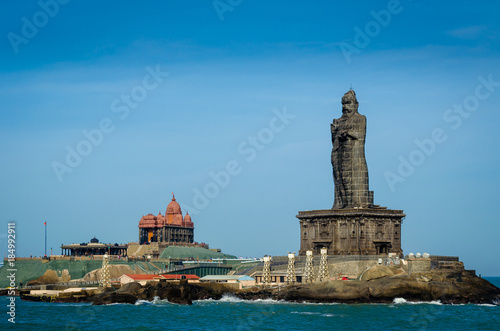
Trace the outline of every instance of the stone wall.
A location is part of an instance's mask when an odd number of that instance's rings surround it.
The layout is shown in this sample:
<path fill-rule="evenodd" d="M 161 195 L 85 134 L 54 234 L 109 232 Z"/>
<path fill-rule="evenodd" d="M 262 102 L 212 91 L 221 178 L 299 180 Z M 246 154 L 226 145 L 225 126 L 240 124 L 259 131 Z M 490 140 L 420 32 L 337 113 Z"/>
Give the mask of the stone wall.
<path fill-rule="evenodd" d="M 411 259 L 407 259 L 408 263 L 408 271 L 410 274 L 419 273 L 427 273 L 431 271 L 431 259 L 429 258 L 409 258 Z"/>
<path fill-rule="evenodd" d="M 342 262 L 333 264 L 329 264 L 328 269 L 329 267 L 329 277 L 341 277 L 346 276 L 352 279 L 352 278 L 356 279 L 360 277 L 363 273 L 371 267 L 371 266 L 378 265 L 377 261 L 370 260 L 372 261 L 360 261 Z"/>
<path fill-rule="evenodd" d="M 327 247 L 329 255 L 373 255 L 391 253 L 402 255 L 401 242 L 401 226 L 405 214 L 400 210 L 392 210 L 379 207 L 377 208 L 359 208 L 304 211 L 297 215 L 300 221 L 301 240 L 300 255 L 305 255 L 306 250 L 312 250 L 315 254 L 319 253 L 322 247 Z"/>

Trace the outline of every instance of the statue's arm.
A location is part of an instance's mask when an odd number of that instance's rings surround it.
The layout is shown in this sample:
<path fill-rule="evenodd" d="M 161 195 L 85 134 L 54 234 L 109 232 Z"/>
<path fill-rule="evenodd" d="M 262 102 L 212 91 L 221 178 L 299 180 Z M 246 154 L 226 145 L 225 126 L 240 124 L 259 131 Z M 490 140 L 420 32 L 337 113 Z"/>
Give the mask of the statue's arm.
<path fill-rule="evenodd" d="M 345 135 L 349 137 L 354 140 L 362 139 L 365 137 L 366 133 L 366 118 L 364 115 L 360 115 L 362 116 L 361 119 L 360 124 L 358 129 L 353 131 L 345 131 Z"/>
<path fill-rule="evenodd" d="M 339 120 L 335 119 L 334 118 L 333 123 L 329 124 L 331 125 L 331 130 L 332 134 L 337 132 L 338 130 L 338 121 Z"/>
<path fill-rule="evenodd" d="M 329 124 L 331 125 L 332 143 L 335 141 L 335 140 L 337 136 L 338 132 L 338 123 L 336 118 L 335 120 L 334 118 L 333 123 Z"/>

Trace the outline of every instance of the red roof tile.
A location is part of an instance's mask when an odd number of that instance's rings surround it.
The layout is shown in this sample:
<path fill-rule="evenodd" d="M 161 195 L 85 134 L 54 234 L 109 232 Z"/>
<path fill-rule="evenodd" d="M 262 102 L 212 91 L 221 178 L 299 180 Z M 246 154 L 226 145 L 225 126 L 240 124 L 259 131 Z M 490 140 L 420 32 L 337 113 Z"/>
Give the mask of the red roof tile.
<path fill-rule="evenodd" d="M 184 275 L 170 274 L 163 274 L 162 277 L 166 279 L 182 279 L 182 276 L 185 276 L 185 279 L 197 280 L 201 278 L 196 275 L 188 274 Z"/>
<path fill-rule="evenodd" d="M 158 275 L 150 274 L 125 274 L 125 276 L 127 276 L 135 280 L 152 280 L 155 278 L 162 278 Z"/>

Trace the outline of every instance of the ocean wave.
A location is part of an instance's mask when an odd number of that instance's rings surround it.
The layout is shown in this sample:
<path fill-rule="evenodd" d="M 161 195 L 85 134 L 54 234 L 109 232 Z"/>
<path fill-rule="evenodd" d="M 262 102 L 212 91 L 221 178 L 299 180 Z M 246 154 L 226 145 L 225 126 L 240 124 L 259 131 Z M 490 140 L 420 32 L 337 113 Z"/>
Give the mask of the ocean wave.
<path fill-rule="evenodd" d="M 205 299 L 193 300 L 194 305 L 196 303 L 208 303 L 215 302 L 219 301 L 211 298 L 208 299 Z"/>
<path fill-rule="evenodd" d="M 292 311 L 291 314 L 307 315 L 319 315 L 322 313 L 316 312 L 306 312 Z"/>
<path fill-rule="evenodd" d="M 150 302 L 146 300 L 137 300 L 135 303 L 135 305 L 138 305 L 136 306 L 146 304 L 150 304 Z"/>
<path fill-rule="evenodd" d="M 345 315 L 340 315 L 329 313 L 312 312 L 296 311 L 292 311 L 291 314 L 306 315 L 318 315 L 324 317 L 342 317 Z"/>
<path fill-rule="evenodd" d="M 290 303 L 283 300 L 276 300 L 268 298 L 266 299 L 260 299 L 250 300 L 242 299 L 234 295 L 230 294 L 225 294 L 220 298 L 222 299 L 216 300 L 211 298 L 209 299 L 196 300 L 193 302 L 198 303 L 249 303 L 253 304 L 257 303 L 270 304 L 285 304 Z"/>
<path fill-rule="evenodd" d="M 193 303 L 201 304 L 208 303 L 222 303 L 220 302 L 229 303 L 234 303 L 251 302 L 251 300 L 244 300 L 233 295 L 229 294 L 225 294 L 221 297 L 222 298 L 217 300 L 212 298 L 196 300 L 193 301 Z"/>
<path fill-rule="evenodd" d="M 48 303 L 48 307 L 49 306 L 57 305 L 57 307 L 69 307 L 86 306 L 91 306 L 92 304 L 88 302 L 76 302 L 72 303 L 64 302 L 66 303 L 55 302 L 51 302 L 53 303 Z"/>
<path fill-rule="evenodd" d="M 136 301 L 135 305 L 139 306 L 140 305 L 160 305 L 169 304 L 173 304 L 175 303 L 171 303 L 166 299 L 161 299 L 157 296 L 155 297 L 154 297 L 152 301 L 144 300 L 140 300 Z"/>
<path fill-rule="evenodd" d="M 280 300 L 270 299 L 272 298 L 250 300 L 246 299 L 242 299 L 231 294 L 224 294 L 221 299 L 217 300 L 212 298 L 207 299 L 193 300 L 193 304 L 200 304 L 219 303 L 223 302 L 224 303 L 235 303 L 258 304 L 272 304 L 295 305 L 318 305 L 323 306 L 336 305 L 340 305 L 341 303 L 334 302 L 330 303 L 304 302 L 306 301 L 299 302 Z"/>
<path fill-rule="evenodd" d="M 224 294 L 220 300 L 217 301 L 221 302 L 224 302 L 239 303 L 246 301 L 248 301 L 249 300 L 244 300 L 233 295 L 229 294 Z"/>
<path fill-rule="evenodd" d="M 287 304 L 291 302 L 287 302 L 284 300 L 278 300 L 267 298 L 269 299 L 257 299 L 252 301 L 256 303 L 273 304 Z"/>
<path fill-rule="evenodd" d="M 393 304 L 410 304 L 414 305 L 419 304 L 424 304 L 439 305 L 443 305 L 443 304 L 440 300 L 432 301 L 414 301 L 416 302 L 410 301 L 405 300 L 407 299 L 401 298 L 394 298 L 393 300 Z"/>
<path fill-rule="evenodd" d="M 340 305 L 343 303 L 333 302 L 308 302 L 302 301 L 304 302 L 300 302 L 300 304 L 309 305 L 321 305 L 319 306 L 328 305 Z"/>
<path fill-rule="evenodd" d="M 220 300 L 207 299 L 216 302 L 228 302 L 241 303 L 260 304 L 258 303 L 265 304 L 275 304 L 298 305 L 338 305 L 340 304 L 335 302 L 329 303 L 304 302 L 306 301 L 301 302 L 287 301 L 280 299 L 282 300 L 277 300 L 269 298 L 263 299 L 248 300 L 237 297 L 232 294 L 224 294 Z"/>
<path fill-rule="evenodd" d="M 122 305 L 133 305 L 129 303 L 108 303 L 110 304 L 105 304 L 102 306 L 107 306 Z"/>

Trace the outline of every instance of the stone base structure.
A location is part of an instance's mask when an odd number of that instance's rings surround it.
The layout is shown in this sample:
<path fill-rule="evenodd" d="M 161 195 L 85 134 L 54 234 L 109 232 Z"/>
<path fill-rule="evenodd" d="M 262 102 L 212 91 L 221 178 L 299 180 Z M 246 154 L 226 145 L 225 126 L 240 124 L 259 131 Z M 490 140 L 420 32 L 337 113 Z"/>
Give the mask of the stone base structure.
<path fill-rule="evenodd" d="M 307 250 L 311 250 L 317 255 L 323 247 L 328 248 L 328 255 L 378 255 L 392 253 L 402 256 L 403 252 L 401 248 L 401 226 L 405 215 L 402 210 L 393 210 L 378 206 L 370 208 L 352 208 L 300 211 L 297 217 L 300 223 L 301 243 L 299 255 L 305 255 Z"/>

